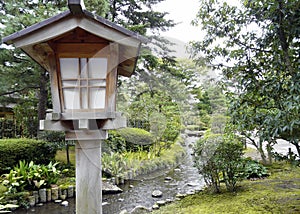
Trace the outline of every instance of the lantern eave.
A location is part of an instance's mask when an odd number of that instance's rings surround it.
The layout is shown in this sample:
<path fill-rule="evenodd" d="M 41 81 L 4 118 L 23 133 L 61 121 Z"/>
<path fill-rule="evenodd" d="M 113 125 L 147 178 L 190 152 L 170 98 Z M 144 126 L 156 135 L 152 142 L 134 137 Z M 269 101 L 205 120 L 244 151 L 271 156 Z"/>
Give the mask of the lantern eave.
<path fill-rule="evenodd" d="M 146 38 L 138 34 L 109 21 L 88 11 L 84 10 L 81 16 L 75 15 L 68 10 L 55 16 L 8 36 L 3 38 L 3 42 L 7 44 L 14 44 L 17 48 L 21 48 L 25 52 L 39 64 L 47 70 L 49 70 L 50 66 L 46 58 L 54 52 L 48 44 L 48 42 L 65 34 L 77 28 L 79 28 L 96 36 L 117 44 L 120 46 L 120 63 L 118 67 L 118 74 L 129 77 L 134 72 L 138 56 L 141 43 L 148 42 Z"/>

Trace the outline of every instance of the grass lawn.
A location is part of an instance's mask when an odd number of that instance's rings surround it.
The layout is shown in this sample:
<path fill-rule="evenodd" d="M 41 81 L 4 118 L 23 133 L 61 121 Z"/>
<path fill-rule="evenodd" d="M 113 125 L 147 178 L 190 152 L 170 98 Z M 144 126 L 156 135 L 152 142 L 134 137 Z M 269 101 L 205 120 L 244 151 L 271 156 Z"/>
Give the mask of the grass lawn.
<path fill-rule="evenodd" d="M 55 157 L 55 160 L 59 162 L 67 164 L 67 159 L 66 150 L 64 149 L 60 150 L 58 150 Z M 75 146 L 69 146 L 69 151 L 70 163 L 73 165 L 75 165 Z"/>
<path fill-rule="evenodd" d="M 275 167 L 271 169 L 271 176 L 265 179 L 253 181 L 246 180 L 240 183 L 239 190 L 235 193 L 229 193 L 224 191 L 222 194 L 214 194 L 210 193 L 206 190 L 197 194 L 192 196 L 188 196 L 180 201 L 175 202 L 169 205 L 163 207 L 152 213 L 167 214 L 199 214 L 214 213 L 212 214 L 223 213 L 240 213 L 244 214 L 259 213 L 280 213 L 289 214 L 300 213 L 300 167 L 296 168 L 285 165 L 275 165 Z"/>

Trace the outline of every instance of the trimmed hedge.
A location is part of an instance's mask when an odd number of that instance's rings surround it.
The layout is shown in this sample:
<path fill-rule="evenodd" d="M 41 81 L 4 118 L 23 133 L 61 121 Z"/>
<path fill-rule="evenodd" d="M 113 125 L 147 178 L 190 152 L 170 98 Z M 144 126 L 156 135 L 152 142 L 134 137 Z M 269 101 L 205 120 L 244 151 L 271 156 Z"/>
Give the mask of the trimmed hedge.
<path fill-rule="evenodd" d="M 109 154 L 109 150 L 116 152 L 135 151 L 136 151 L 142 148 L 145 149 L 149 148 L 155 141 L 153 140 L 155 140 L 151 133 L 142 129 L 136 128 L 122 128 L 124 129 L 113 130 L 109 131 L 109 136 L 107 140 L 105 140 L 106 144 L 102 144 L 107 146 L 103 147 L 103 151 L 108 152 Z"/>
<path fill-rule="evenodd" d="M 154 137 L 147 131 L 142 129 L 136 128 L 124 128 L 116 131 L 120 136 L 124 138 L 126 142 L 138 145 L 149 145 L 154 143 Z"/>
<path fill-rule="evenodd" d="M 33 161 L 37 164 L 48 164 L 49 162 L 54 160 L 57 148 L 50 143 L 41 140 L 29 139 L 22 138 L 20 139 L 0 139 L 0 174 L 6 173 L 12 168 L 19 163 L 19 160 L 24 160 L 27 162 Z"/>

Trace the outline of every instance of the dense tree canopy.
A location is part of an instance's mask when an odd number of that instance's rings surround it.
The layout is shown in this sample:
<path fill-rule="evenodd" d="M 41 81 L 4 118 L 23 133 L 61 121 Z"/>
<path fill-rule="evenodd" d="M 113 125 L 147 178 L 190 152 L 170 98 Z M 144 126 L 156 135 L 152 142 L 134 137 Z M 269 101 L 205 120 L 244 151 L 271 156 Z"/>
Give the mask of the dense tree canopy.
<path fill-rule="evenodd" d="M 252 133 L 255 129 L 260 142 L 266 140 L 273 141 L 277 138 L 283 138 L 291 141 L 297 148 L 300 155 L 299 142 L 300 116 L 299 112 L 300 100 L 300 71 L 300 2 L 296 0 L 243 0 L 234 3 L 218 0 L 203 0 L 194 24 L 199 24 L 207 33 L 202 41 L 193 43 L 194 55 L 201 53 L 205 54 L 207 62 L 216 69 L 222 70 L 225 77 L 224 82 L 229 88 L 228 94 L 231 100 L 230 112 L 232 121 L 242 133 L 248 131 Z"/>
<path fill-rule="evenodd" d="M 28 96 L 33 92 L 37 92 L 36 97 L 38 101 L 38 106 L 33 107 L 38 108 L 38 119 L 43 119 L 46 111 L 48 98 L 48 89 L 47 85 L 48 77 L 48 73 L 38 65 L 20 50 L 12 47 L 7 47 L 1 44 L 0 51 L 0 102 L 2 106 L 6 106 L 8 104 L 18 104 L 24 106 L 22 113 L 26 112 L 25 108 L 28 102 L 32 104 L 34 96 Z M 60 1 L 21 1 L 10 0 L 0 2 L 0 22 L 1 26 L 0 31 L 0 39 L 4 38 L 3 37 L 30 26 L 59 12 L 59 10 L 65 8 L 65 4 Z M 30 110 L 33 106 L 29 106 L 29 112 Z M 35 128 L 36 133 L 37 128 Z"/>
<path fill-rule="evenodd" d="M 123 1 L 117 0 L 86 0 L 85 3 L 87 10 L 102 16 L 122 26 L 146 36 L 151 34 L 150 39 L 154 45 L 145 47 L 142 51 L 142 56 L 136 73 L 145 73 L 140 77 L 146 77 L 140 81 L 147 81 L 148 77 L 152 75 L 150 71 L 155 68 L 165 66 L 165 62 L 173 63 L 174 61 L 168 54 L 163 44 L 158 42 L 160 32 L 166 30 L 170 27 L 174 26 L 174 22 L 165 18 L 166 13 L 157 12 L 153 10 L 153 6 L 164 0 L 127 0 Z M 28 93 L 35 92 L 39 105 L 38 104 L 39 119 L 43 118 L 47 108 L 51 108 L 51 104 L 48 99 L 48 73 L 18 49 L 1 45 L 0 48 L 0 103 L 3 107 L 8 104 L 26 102 Z M 0 2 L 0 39 L 8 35 L 32 25 L 67 9 L 67 1 L 63 0 L 35 0 L 29 1 L 9 0 Z M 162 58 L 164 63 L 160 63 Z"/>

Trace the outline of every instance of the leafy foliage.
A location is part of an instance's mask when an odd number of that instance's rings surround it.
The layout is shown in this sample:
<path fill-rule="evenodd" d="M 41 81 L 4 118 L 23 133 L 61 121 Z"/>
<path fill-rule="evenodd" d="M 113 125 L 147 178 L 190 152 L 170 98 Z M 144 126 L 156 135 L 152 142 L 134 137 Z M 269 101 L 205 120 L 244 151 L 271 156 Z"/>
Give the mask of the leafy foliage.
<path fill-rule="evenodd" d="M 162 169 L 168 166 L 175 166 L 176 164 L 185 153 L 182 147 L 178 144 L 172 144 L 168 150 L 163 149 L 159 158 L 156 154 L 156 152 L 152 147 L 149 151 L 143 150 L 122 152 L 122 153 L 117 152 L 107 153 L 103 153 L 102 158 L 102 163 L 104 174 L 111 177 L 118 177 L 126 179 L 133 176 L 134 177 L 140 174 L 146 174 L 158 169 Z"/>
<path fill-rule="evenodd" d="M 194 149 L 195 157 L 194 162 L 200 174 L 203 176 L 206 183 L 208 185 L 212 188 L 214 192 L 220 192 L 220 184 L 222 177 L 224 181 L 228 190 L 231 191 L 235 191 L 237 182 L 239 179 L 238 174 L 242 168 L 241 162 L 243 153 L 243 144 L 233 135 L 207 134 L 197 142 Z"/>
<path fill-rule="evenodd" d="M 0 154 L 1 152 L 0 161 L 0 174 L 4 173 L 8 171 L 16 165 L 17 165 L 20 160 L 23 160 L 27 162 L 33 161 L 38 164 L 47 164 L 54 159 L 57 149 L 58 148 L 49 143 L 45 141 L 30 139 L 19 139 L 0 139 Z"/>
<path fill-rule="evenodd" d="M 178 104 L 172 100 L 172 98 L 168 96 L 162 91 L 145 91 L 137 96 L 135 100 L 131 104 L 128 111 L 130 120 L 136 123 L 136 121 L 142 121 L 149 126 L 143 127 L 148 131 L 155 135 L 158 140 L 166 142 L 174 142 L 179 134 L 181 128 L 180 119 L 180 114 Z"/>
<path fill-rule="evenodd" d="M 109 136 L 107 140 L 105 140 L 108 146 L 112 152 L 121 152 L 132 151 L 145 150 L 149 149 L 150 145 L 154 143 L 154 137 L 148 132 L 142 129 L 136 128 L 124 128 L 119 130 L 111 131 L 109 132 Z"/>
<path fill-rule="evenodd" d="M 129 143 L 141 145 L 148 145 L 153 143 L 153 136 L 148 132 L 142 129 L 134 128 L 126 128 L 122 129 L 119 129 L 117 132 L 120 136 L 124 138 L 127 143 Z"/>
<path fill-rule="evenodd" d="M 19 136 L 21 136 L 21 128 L 15 124 L 15 123 L 14 119 L 6 118 L 1 118 L 0 121 L 0 137 L 1 139 L 8 138 L 15 138 Z"/>
<path fill-rule="evenodd" d="M 0 50 L 0 79 L 1 83 L 0 92 L 0 103 L 4 106 L 11 104 L 17 104 L 27 107 L 25 113 L 29 113 L 27 105 L 31 105 L 31 110 L 38 112 L 38 119 L 36 118 L 31 126 L 35 126 L 35 132 L 31 133 L 36 137 L 37 125 L 37 121 L 44 118 L 46 109 L 49 104 L 48 99 L 48 73 L 20 50 L 11 46 L 1 45 Z M 3 37 L 30 26 L 57 13 L 64 6 L 62 1 L 22 1 L 8 0 L 0 3 L 0 22 L 2 27 L 0 29 L 0 37 L 2 40 Z M 34 100 L 34 104 L 29 102 Z M 22 116 L 27 116 L 26 114 Z"/>
<path fill-rule="evenodd" d="M 299 83 L 299 50 L 300 46 L 299 39 L 300 23 L 299 14 L 300 2 L 292 0 L 267 1 L 259 0 L 243 0 L 234 5 L 223 1 L 203 0 L 194 24 L 200 24 L 207 33 L 202 41 L 193 43 L 194 54 L 205 53 L 205 61 L 217 69 L 221 69 L 225 77 L 224 84 L 231 89 L 228 93 L 230 99 L 230 114 L 232 121 L 240 132 L 250 132 L 257 131 L 257 137 L 262 141 L 273 141 L 277 138 L 282 138 L 292 142 L 300 153 L 299 140 L 299 96 L 300 92 Z"/>
<path fill-rule="evenodd" d="M 250 159 L 243 159 L 242 163 L 244 166 L 243 171 L 240 172 L 239 175 L 240 176 L 243 178 L 249 179 L 256 178 L 263 178 L 269 176 L 269 174 L 267 168 L 258 162 Z"/>
<path fill-rule="evenodd" d="M 114 130 L 110 131 L 109 132 L 108 137 L 105 141 L 108 146 L 109 147 L 107 152 L 124 152 L 126 151 L 128 147 L 127 148 L 126 140 L 122 137 Z"/>
<path fill-rule="evenodd" d="M 7 213 L 11 212 L 8 210 L 13 209 L 15 209 L 19 207 L 18 205 L 12 204 L 8 204 L 4 202 L 2 202 L 4 198 L 5 197 L 0 197 L 0 213 Z"/>
<path fill-rule="evenodd" d="M 44 132 L 40 132 L 38 138 L 47 142 L 52 143 L 53 147 L 57 147 L 58 149 L 62 149 L 65 145 L 66 144 L 65 137 L 65 133 L 61 131 L 62 132 L 56 131 L 42 131 Z"/>
<path fill-rule="evenodd" d="M 60 175 L 60 171 L 56 169 L 57 163 L 53 163 L 51 162 L 47 165 L 37 165 L 32 161 L 28 163 L 24 161 L 19 161 L 19 165 L 14 167 L 8 174 L 4 174 L 2 184 L 8 187 L 8 193 L 22 192 L 26 190 L 37 190 L 41 188 L 48 187 L 52 184 L 56 184 Z"/>

